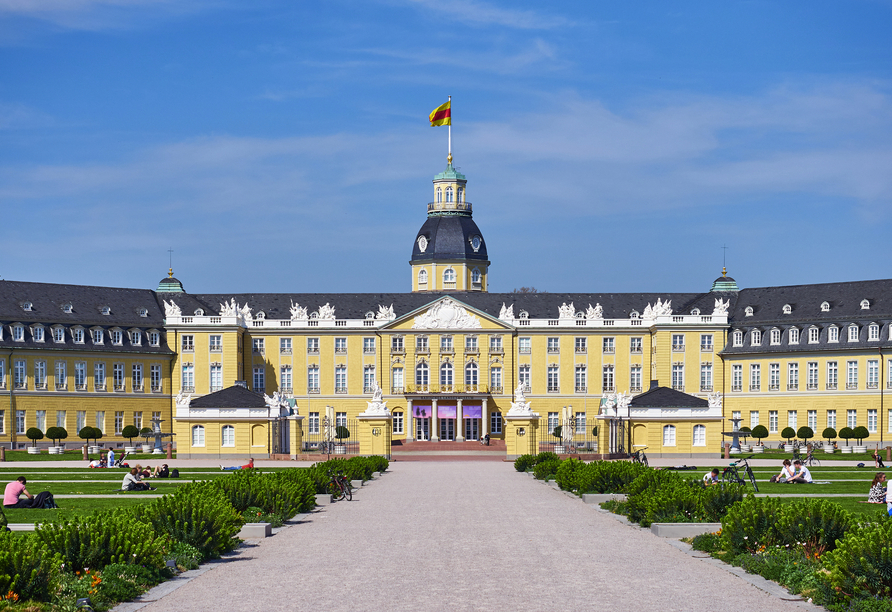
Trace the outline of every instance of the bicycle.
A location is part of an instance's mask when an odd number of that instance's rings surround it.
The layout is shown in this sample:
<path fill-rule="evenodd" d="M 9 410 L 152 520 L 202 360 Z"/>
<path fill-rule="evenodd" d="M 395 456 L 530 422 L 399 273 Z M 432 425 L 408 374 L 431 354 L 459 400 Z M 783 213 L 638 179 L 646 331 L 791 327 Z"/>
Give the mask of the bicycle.
<path fill-rule="evenodd" d="M 631 453 L 631 459 L 633 463 L 644 465 L 646 467 L 648 467 L 648 461 L 646 455 L 643 451 L 648 447 L 645 447 L 641 449 Z"/>
<path fill-rule="evenodd" d="M 808 467 L 820 467 L 820 462 L 814 455 L 814 448 L 809 449 L 805 459 L 801 460 L 801 463 Z"/>
<path fill-rule="evenodd" d="M 732 484 L 740 484 L 745 485 L 746 481 L 740 475 L 741 470 L 749 479 L 755 492 L 758 492 L 758 488 L 754 474 L 748 462 L 754 455 L 748 457 L 742 458 L 737 461 L 731 463 L 724 470 L 722 474 L 722 488 L 724 489 L 725 483 Z M 741 464 L 739 469 L 737 466 Z"/>
<path fill-rule="evenodd" d="M 338 471 L 336 474 L 329 470 L 328 475 L 330 479 L 328 486 L 329 491 L 331 491 L 331 498 L 332 502 L 345 498 L 349 501 L 352 501 L 352 487 L 350 483 L 344 475 L 342 471 Z"/>

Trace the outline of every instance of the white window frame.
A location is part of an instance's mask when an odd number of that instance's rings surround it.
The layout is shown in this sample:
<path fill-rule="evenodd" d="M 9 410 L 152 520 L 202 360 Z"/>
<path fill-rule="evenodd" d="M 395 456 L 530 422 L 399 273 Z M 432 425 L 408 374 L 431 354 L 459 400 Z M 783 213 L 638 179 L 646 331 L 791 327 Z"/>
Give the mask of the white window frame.
<path fill-rule="evenodd" d="M 798 328 L 790 328 L 788 335 L 788 343 L 792 345 L 799 345 L 800 331 Z"/>
<path fill-rule="evenodd" d="M 751 338 L 750 343 L 751 346 L 760 346 L 762 341 L 762 335 L 761 330 L 753 329 L 750 333 Z"/>
<path fill-rule="evenodd" d="M 692 439 L 692 446 L 698 446 L 702 447 L 707 445 L 706 440 L 706 429 L 705 425 L 700 424 L 696 424 L 693 426 Z"/>
<path fill-rule="evenodd" d="M 819 343 L 820 331 L 819 327 L 813 326 L 809 328 L 808 333 L 809 336 L 808 341 L 809 344 L 814 344 Z"/>
<path fill-rule="evenodd" d="M 222 426 L 221 431 L 221 447 L 235 447 L 235 426 L 227 424 Z"/>
<path fill-rule="evenodd" d="M 490 392 L 501 392 L 503 386 L 502 383 L 502 366 L 491 366 L 490 369 Z"/>
<path fill-rule="evenodd" d="M 663 426 L 662 433 L 662 446 L 667 447 L 676 447 L 676 426 L 668 424 Z"/>
<path fill-rule="evenodd" d="M 828 343 L 835 343 L 839 342 L 839 328 L 832 325 L 828 327 Z"/>
<path fill-rule="evenodd" d="M 191 447 L 205 447 L 205 427 L 202 425 L 193 425 L 191 429 Z"/>
<path fill-rule="evenodd" d="M 781 330 L 777 328 L 772 328 L 770 331 L 770 345 L 781 345 Z"/>
<path fill-rule="evenodd" d="M 853 324 L 848 326 L 848 342 L 859 342 L 859 329 L 857 325 Z"/>
<path fill-rule="evenodd" d="M 769 410 L 769 434 L 778 434 L 778 410 Z"/>

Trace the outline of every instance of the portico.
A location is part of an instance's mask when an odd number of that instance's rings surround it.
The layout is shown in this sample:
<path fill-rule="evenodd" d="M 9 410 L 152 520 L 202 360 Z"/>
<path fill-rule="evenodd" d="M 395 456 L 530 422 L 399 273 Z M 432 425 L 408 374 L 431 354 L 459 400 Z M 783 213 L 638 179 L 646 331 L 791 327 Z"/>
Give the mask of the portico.
<path fill-rule="evenodd" d="M 489 431 L 488 422 L 490 418 L 488 410 L 488 398 L 473 394 L 456 395 L 452 394 L 438 394 L 407 399 L 408 409 L 412 419 L 412 426 L 407 433 L 407 441 L 476 441 L 485 437 Z"/>

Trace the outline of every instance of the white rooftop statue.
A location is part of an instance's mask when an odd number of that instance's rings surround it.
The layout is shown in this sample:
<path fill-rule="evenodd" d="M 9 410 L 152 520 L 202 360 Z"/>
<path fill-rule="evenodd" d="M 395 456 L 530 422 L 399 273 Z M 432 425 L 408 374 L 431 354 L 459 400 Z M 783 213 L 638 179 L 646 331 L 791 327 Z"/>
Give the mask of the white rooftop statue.
<path fill-rule="evenodd" d="M 292 320 L 306 320 L 308 317 L 308 310 L 306 307 L 302 307 L 297 303 L 291 301 L 290 312 Z"/>
<path fill-rule="evenodd" d="M 503 301 L 499 316 L 499 319 L 506 320 L 514 320 L 513 304 L 507 307 Z"/>
<path fill-rule="evenodd" d="M 170 303 L 163 299 L 165 311 L 165 317 L 177 317 L 181 316 L 181 309 L 172 299 Z"/>

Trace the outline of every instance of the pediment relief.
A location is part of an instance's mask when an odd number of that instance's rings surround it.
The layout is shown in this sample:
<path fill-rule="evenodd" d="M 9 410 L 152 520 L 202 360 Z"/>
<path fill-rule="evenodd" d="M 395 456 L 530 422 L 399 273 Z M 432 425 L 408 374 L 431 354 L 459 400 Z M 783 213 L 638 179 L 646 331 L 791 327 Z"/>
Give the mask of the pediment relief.
<path fill-rule="evenodd" d="M 412 329 L 481 329 L 480 319 L 472 314 L 463 306 L 450 298 L 445 298 L 435 304 L 427 311 L 415 317 Z"/>

